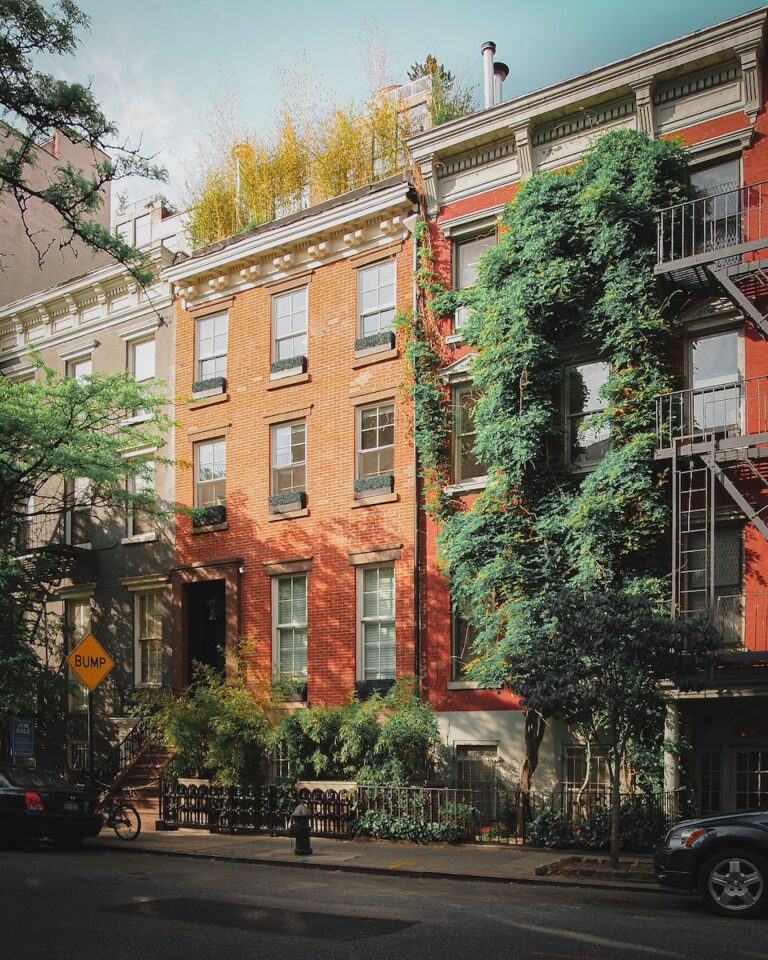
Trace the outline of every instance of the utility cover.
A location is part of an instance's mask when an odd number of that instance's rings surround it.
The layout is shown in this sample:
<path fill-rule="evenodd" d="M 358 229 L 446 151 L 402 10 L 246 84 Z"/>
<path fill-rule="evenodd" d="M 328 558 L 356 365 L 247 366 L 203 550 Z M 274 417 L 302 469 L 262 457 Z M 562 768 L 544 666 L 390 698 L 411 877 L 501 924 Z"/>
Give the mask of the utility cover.
<path fill-rule="evenodd" d="M 100 644 L 93 634 L 89 632 L 66 658 L 69 665 L 88 688 L 93 691 L 103 680 L 116 664 Z"/>

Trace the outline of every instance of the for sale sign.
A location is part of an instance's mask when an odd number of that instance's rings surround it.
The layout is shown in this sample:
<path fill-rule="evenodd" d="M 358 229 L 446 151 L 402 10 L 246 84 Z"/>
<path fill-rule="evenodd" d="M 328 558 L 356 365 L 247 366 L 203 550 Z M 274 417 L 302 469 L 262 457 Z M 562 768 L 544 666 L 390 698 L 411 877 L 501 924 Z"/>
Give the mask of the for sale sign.
<path fill-rule="evenodd" d="M 82 681 L 90 690 L 94 690 L 103 680 L 115 665 L 113 660 L 100 644 L 92 633 L 89 633 L 67 657 L 68 664 Z"/>

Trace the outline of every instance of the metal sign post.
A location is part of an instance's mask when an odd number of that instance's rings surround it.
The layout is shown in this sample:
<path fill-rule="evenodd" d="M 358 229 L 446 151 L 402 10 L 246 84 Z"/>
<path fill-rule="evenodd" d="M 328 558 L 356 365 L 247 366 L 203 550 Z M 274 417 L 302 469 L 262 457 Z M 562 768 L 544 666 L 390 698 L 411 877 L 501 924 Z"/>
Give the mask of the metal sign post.
<path fill-rule="evenodd" d="M 91 787 L 95 794 L 94 733 L 94 703 L 93 692 L 116 664 L 91 632 L 67 656 L 67 663 L 88 688 L 88 714 L 87 718 L 88 734 L 89 775 Z"/>

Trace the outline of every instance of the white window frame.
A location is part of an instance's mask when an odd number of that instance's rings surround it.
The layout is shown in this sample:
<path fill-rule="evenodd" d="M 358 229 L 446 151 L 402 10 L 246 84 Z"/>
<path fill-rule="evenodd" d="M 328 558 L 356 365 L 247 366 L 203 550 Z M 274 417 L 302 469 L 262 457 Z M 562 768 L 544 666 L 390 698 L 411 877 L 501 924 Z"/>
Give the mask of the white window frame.
<path fill-rule="evenodd" d="M 93 484 L 85 478 L 77 477 L 65 483 L 65 501 L 66 505 L 65 522 L 65 540 L 68 545 L 86 549 L 90 548 L 92 542 L 94 518 L 93 513 Z M 74 517 L 75 513 L 88 513 L 89 539 L 76 543 L 73 542 L 74 524 Z"/>
<path fill-rule="evenodd" d="M 490 247 L 498 244 L 498 229 L 496 223 L 483 225 L 451 237 L 451 254 L 453 290 L 463 290 L 474 288 L 460 286 L 459 249 L 475 241 L 493 236 L 494 242 L 480 254 L 479 260 Z M 454 313 L 454 322 L 453 326 L 454 336 L 458 339 L 462 339 L 461 330 L 468 318 L 468 308 L 464 306 L 458 306 Z"/>
<path fill-rule="evenodd" d="M 88 596 L 77 596 L 64 598 L 64 619 L 66 627 L 66 642 L 67 654 L 72 651 L 92 629 L 92 597 Z M 70 688 L 67 694 L 67 712 L 76 715 L 81 715 L 87 712 L 87 689 L 71 667 L 67 666 L 68 684 L 75 683 L 82 685 L 84 701 L 75 710 L 75 698 Z M 70 616 L 71 611 L 75 605 L 80 606 L 87 606 L 88 610 L 87 625 L 82 628 L 82 636 L 73 639 L 71 627 L 73 622 Z"/>
<path fill-rule="evenodd" d="M 737 334 L 737 373 L 736 382 L 741 383 L 745 378 L 745 323 L 732 320 L 724 324 L 721 319 L 716 323 L 695 324 L 687 329 L 684 344 L 685 348 L 684 369 L 685 381 L 689 389 L 707 389 L 700 387 L 694 387 L 693 381 L 694 369 L 694 361 L 693 357 L 694 345 L 697 341 L 729 334 Z M 743 429 L 744 419 L 744 404 L 737 395 L 732 400 L 738 404 L 738 423 L 727 426 Z M 685 414 L 690 418 L 691 430 L 693 430 L 694 410 L 690 409 Z M 712 389 L 717 389 L 717 385 L 713 385 Z M 690 406 L 696 405 L 694 400 Z M 727 397 L 725 402 L 729 402 Z"/>
<path fill-rule="evenodd" d="M 194 507 L 203 507 L 212 506 L 220 504 L 226 504 L 226 491 L 227 469 L 226 461 L 227 451 L 227 440 L 226 435 L 205 440 L 197 441 L 194 445 Z M 203 447 L 210 446 L 221 442 L 224 446 L 224 476 L 222 477 L 204 481 L 199 481 L 200 452 Z M 224 497 L 215 501 L 217 502 L 205 503 L 201 502 L 200 489 L 200 484 L 215 484 L 223 481 L 224 485 Z"/>
<path fill-rule="evenodd" d="M 584 459 L 573 459 L 571 453 L 571 441 L 572 421 L 577 420 L 583 420 L 592 415 L 604 411 L 608 405 L 606 401 L 603 401 L 603 406 L 589 409 L 576 413 L 570 413 L 570 371 L 579 368 L 599 364 L 607 367 L 607 378 L 612 376 L 610 364 L 601 358 L 591 358 L 577 359 L 565 365 L 564 370 L 563 404 L 564 422 L 564 440 L 566 461 L 573 471 L 586 473 L 592 471 L 601 462 L 602 457 L 594 460 Z M 610 439 L 610 425 L 608 425 L 608 431 Z"/>
<path fill-rule="evenodd" d="M 355 479 L 362 479 L 366 477 L 382 475 L 380 471 L 376 473 L 363 473 L 361 468 L 363 455 L 392 448 L 392 467 L 391 472 L 394 477 L 395 469 L 395 452 L 397 432 L 397 417 L 395 400 L 392 398 L 358 406 L 356 410 L 356 426 L 355 430 L 356 436 Z M 362 450 L 362 420 L 364 412 L 376 409 L 378 411 L 383 407 L 391 407 L 393 414 L 393 441 L 391 445 L 381 446 Z M 377 425 L 381 416 L 377 411 Z M 377 430 L 381 429 L 378 425 Z"/>
<path fill-rule="evenodd" d="M 146 383 L 156 378 L 156 339 L 153 335 L 139 339 L 131 340 L 128 344 L 128 351 L 129 355 L 128 364 L 128 370 L 130 375 L 140 383 Z M 152 371 L 151 375 L 140 380 L 136 379 L 136 349 L 151 343 L 153 347 L 152 358 Z"/>
<path fill-rule="evenodd" d="M 292 485 L 290 490 L 306 492 L 307 483 L 307 423 L 305 417 L 304 418 L 272 424 L 270 428 L 271 485 L 272 494 L 289 491 L 278 491 L 277 487 L 276 478 L 279 471 L 293 470 L 298 467 L 304 467 L 304 482 L 301 486 Z M 279 429 L 292 428 L 300 424 L 304 427 L 304 460 L 281 465 L 277 464 L 277 434 Z"/>
<path fill-rule="evenodd" d="M 162 687 L 165 662 L 165 649 L 163 635 L 163 626 L 162 607 L 164 594 L 162 590 L 143 590 L 134 592 L 134 679 L 136 687 Z M 160 623 L 160 637 L 146 638 L 141 637 L 142 601 L 153 595 L 160 609 L 159 619 Z M 160 680 L 145 680 L 142 675 L 142 644 L 146 641 L 153 643 L 159 641 L 161 658 L 160 671 Z"/>
<path fill-rule="evenodd" d="M 356 602 L 357 638 L 356 675 L 358 682 L 370 682 L 395 680 L 397 676 L 397 578 L 396 565 L 393 560 L 379 563 L 361 565 L 356 568 Z M 392 623 L 394 631 L 394 665 L 392 677 L 370 678 L 366 677 L 365 662 L 365 633 L 364 626 L 366 622 Z M 392 617 L 364 617 L 364 579 L 366 571 L 379 570 L 383 568 L 391 568 L 393 576 Z"/>
<path fill-rule="evenodd" d="M 397 266 L 395 257 L 390 257 L 359 267 L 357 274 L 357 325 L 359 337 L 372 336 L 378 333 L 393 331 L 392 322 L 396 313 L 397 293 Z M 375 309 L 363 310 L 362 302 L 363 286 L 363 277 L 375 270 L 377 274 L 377 305 Z M 379 271 L 386 265 L 391 265 L 393 294 L 391 302 L 379 302 L 379 295 L 382 285 L 379 281 Z M 364 333 L 365 318 L 378 317 L 376 330 Z M 382 324 L 380 315 L 392 310 L 392 319 Z"/>
<path fill-rule="evenodd" d="M 461 396 L 466 393 L 479 392 L 470 379 L 453 384 L 451 388 L 452 394 L 452 474 L 453 482 L 450 487 L 456 491 L 484 487 L 487 483 L 487 473 L 481 473 L 476 476 L 464 478 L 460 474 L 460 441 L 459 427 L 461 416 Z M 476 437 L 477 431 L 476 426 L 474 436 Z"/>
<path fill-rule="evenodd" d="M 93 375 L 93 361 L 91 353 L 70 359 L 67 363 L 67 376 L 76 380 L 76 382 L 82 382 L 84 377 Z M 87 369 L 82 371 L 78 368 L 87 367 Z"/>
<path fill-rule="evenodd" d="M 137 508 L 132 504 L 127 504 L 126 515 L 126 539 L 148 539 L 153 536 L 155 523 L 154 514 L 148 509 Z M 154 497 L 156 493 L 156 463 L 152 458 L 145 461 L 145 468 L 151 473 L 151 477 L 145 479 L 138 475 L 134 474 L 127 477 L 126 482 L 127 492 L 134 494 L 151 491 Z M 137 510 L 148 515 L 147 525 L 150 529 L 142 531 L 136 531 L 136 516 Z M 142 489 L 136 489 L 138 480 Z"/>
<path fill-rule="evenodd" d="M 280 647 L 280 631 L 284 629 L 304 629 L 307 643 L 307 663 L 303 674 L 288 674 L 284 676 L 303 676 L 306 680 L 308 661 L 308 638 L 309 577 L 307 572 L 275 575 L 271 578 L 272 612 L 272 673 L 274 681 L 279 681 L 283 675 L 281 670 Z M 279 623 L 279 582 L 283 580 L 292 580 L 303 577 L 305 585 L 305 620 L 286 623 Z"/>
<path fill-rule="evenodd" d="M 195 381 L 207 380 L 220 376 L 226 378 L 228 362 L 228 311 L 224 310 L 219 312 L 207 314 L 195 318 Z M 201 325 L 213 321 L 214 328 L 212 341 L 213 345 L 210 351 L 203 356 L 201 352 Z M 215 346 L 216 334 L 215 326 L 217 321 L 223 319 L 225 327 L 226 343 L 223 351 L 217 351 Z M 209 374 L 203 374 L 203 363 L 214 363 L 214 372 Z"/>
<path fill-rule="evenodd" d="M 308 353 L 309 296 L 309 285 L 303 285 L 273 295 L 271 304 L 272 324 L 272 361 L 276 361 L 296 357 L 306 357 Z M 294 313 L 292 306 L 294 297 L 300 294 L 304 296 L 304 326 L 303 331 L 292 331 L 288 334 L 278 337 L 277 332 L 277 311 L 279 302 L 291 297 L 291 309 L 289 316 L 293 319 Z M 293 342 L 291 346 L 291 353 L 284 357 L 280 357 L 280 344 L 290 341 L 295 341 L 303 337 L 304 341 L 304 350 L 297 352 L 293 349 Z"/>

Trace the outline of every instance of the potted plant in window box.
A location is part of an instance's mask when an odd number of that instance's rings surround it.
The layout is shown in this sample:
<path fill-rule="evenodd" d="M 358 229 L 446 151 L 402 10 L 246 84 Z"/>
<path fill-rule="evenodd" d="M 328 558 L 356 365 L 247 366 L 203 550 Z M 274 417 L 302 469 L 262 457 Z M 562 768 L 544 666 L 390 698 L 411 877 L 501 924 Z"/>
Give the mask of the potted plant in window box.
<path fill-rule="evenodd" d="M 192 385 L 193 400 L 197 400 L 223 393 L 226 386 L 226 377 L 212 377 L 196 381 Z"/>
<path fill-rule="evenodd" d="M 302 703 L 307 701 L 307 680 L 305 675 L 301 674 L 295 674 L 285 673 L 273 679 L 271 686 L 271 691 L 273 696 L 277 701 L 286 703 L 295 702 Z"/>
<path fill-rule="evenodd" d="M 274 380 L 307 372 L 307 360 L 306 356 L 298 355 L 273 361 L 270 366 L 270 378 Z"/>
<path fill-rule="evenodd" d="M 227 516 L 226 505 L 222 504 L 205 506 L 192 509 L 192 527 L 198 528 L 226 523 Z"/>
<path fill-rule="evenodd" d="M 395 333 L 392 331 L 382 331 L 377 333 L 357 338 L 355 342 L 355 356 L 358 358 L 388 350 L 394 349 L 395 345 Z"/>
<path fill-rule="evenodd" d="M 365 498 L 385 495 L 393 492 L 394 484 L 394 478 L 393 474 L 381 474 L 357 479 L 354 484 L 355 499 L 361 499 Z"/>
<path fill-rule="evenodd" d="M 270 514 L 278 514 L 287 513 L 303 509 L 306 505 L 306 493 L 302 490 L 296 490 L 294 491 L 287 491 L 271 495 L 268 500 Z"/>

